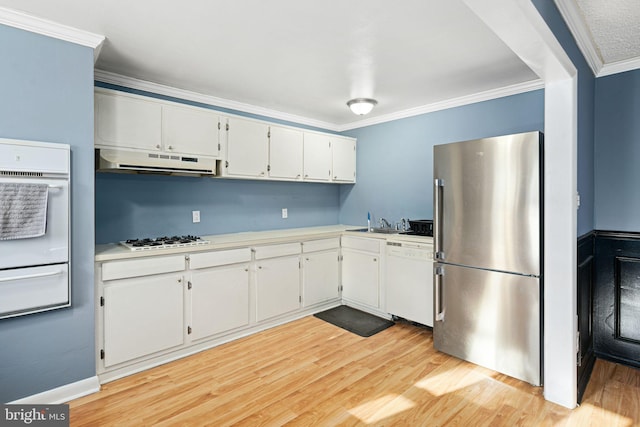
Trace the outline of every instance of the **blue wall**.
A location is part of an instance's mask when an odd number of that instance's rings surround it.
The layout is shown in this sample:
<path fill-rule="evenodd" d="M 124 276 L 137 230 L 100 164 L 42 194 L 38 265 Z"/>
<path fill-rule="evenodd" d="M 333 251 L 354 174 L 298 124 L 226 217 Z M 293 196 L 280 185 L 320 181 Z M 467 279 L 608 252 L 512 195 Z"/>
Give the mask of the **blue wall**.
<path fill-rule="evenodd" d="M 595 211 L 596 229 L 605 230 L 640 232 L 640 69 L 596 79 L 596 132 L 595 159 L 596 187 L 595 191 L 596 207 Z"/>
<path fill-rule="evenodd" d="M 94 339 L 93 269 L 94 261 L 93 101 L 93 49 L 73 44 L 0 25 L 0 56 L 2 63 L 0 70 L 0 137 L 64 143 L 70 144 L 72 152 L 72 246 L 72 308 L 58 310 L 10 319 L 0 320 L 0 402 L 11 401 L 90 377 L 95 376 Z"/>
<path fill-rule="evenodd" d="M 366 224 L 367 212 L 371 212 L 374 222 L 381 217 L 397 222 L 402 217 L 414 219 L 431 219 L 433 215 L 432 199 L 433 195 L 433 145 L 484 137 L 538 130 L 542 131 L 544 127 L 544 90 L 526 93 L 445 110 L 349 131 L 348 136 L 358 137 L 357 166 L 357 182 L 355 186 L 341 188 L 341 201 L 340 222 L 347 224 Z"/>
<path fill-rule="evenodd" d="M 96 173 L 96 241 L 100 243 L 115 242 L 132 238 L 163 236 L 167 234 L 189 234 L 204 235 L 337 224 L 338 220 L 339 204 L 339 185 L 312 183 L 278 182 L 233 180 L 223 179 Z M 193 224 L 191 214 L 193 210 L 201 211 L 201 223 Z M 281 208 L 288 208 L 288 219 L 281 219 Z"/>
<path fill-rule="evenodd" d="M 578 71 L 578 116 L 577 133 L 578 137 L 577 146 L 577 187 L 581 200 L 581 204 L 577 214 L 578 224 L 577 235 L 580 236 L 591 231 L 595 228 L 594 214 L 595 206 L 595 200 L 594 137 L 595 79 L 592 71 L 585 60 L 566 24 L 556 7 L 555 2 L 547 0 L 532 0 L 534 4 L 543 18 L 558 40 Z"/>

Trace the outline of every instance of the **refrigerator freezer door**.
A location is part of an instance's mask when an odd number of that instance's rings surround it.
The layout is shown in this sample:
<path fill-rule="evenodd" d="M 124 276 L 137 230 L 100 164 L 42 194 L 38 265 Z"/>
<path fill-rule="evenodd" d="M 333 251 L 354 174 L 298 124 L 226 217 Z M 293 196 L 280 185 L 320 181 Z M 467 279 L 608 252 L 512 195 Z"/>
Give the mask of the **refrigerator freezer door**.
<path fill-rule="evenodd" d="M 434 323 L 434 347 L 438 350 L 527 382 L 536 386 L 541 384 L 540 307 L 540 284 L 538 278 L 438 263 L 433 266 L 436 272 L 434 284 L 436 319 Z"/>
<path fill-rule="evenodd" d="M 542 135 L 538 131 L 520 134 L 434 146 L 434 177 L 436 181 L 434 196 L 435 219 L 436 253 L 441 253 L 439 260 L 449 263 L 540 276 L 540 151 Z"/>

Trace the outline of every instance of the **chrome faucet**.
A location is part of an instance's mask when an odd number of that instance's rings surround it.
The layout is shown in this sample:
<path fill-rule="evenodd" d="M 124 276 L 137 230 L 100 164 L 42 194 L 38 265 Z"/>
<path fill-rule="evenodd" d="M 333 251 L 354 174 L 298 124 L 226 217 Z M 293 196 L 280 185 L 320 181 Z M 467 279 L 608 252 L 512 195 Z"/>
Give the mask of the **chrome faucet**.
<path fill-rule="evenodd" d="M 391 224 L 384 218 L 380 218 L 379 221 L 380 228 L 391 228 Z"/>

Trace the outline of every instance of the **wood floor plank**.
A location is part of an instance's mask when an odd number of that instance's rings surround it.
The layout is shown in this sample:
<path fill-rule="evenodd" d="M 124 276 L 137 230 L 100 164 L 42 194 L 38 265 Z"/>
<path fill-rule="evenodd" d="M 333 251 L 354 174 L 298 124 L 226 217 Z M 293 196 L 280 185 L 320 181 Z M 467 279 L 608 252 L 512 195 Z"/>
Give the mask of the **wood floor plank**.
<path fill-rule="evenodd" d="M 640 426 L 640 371 L 601 360 L 597 360 L 581 406 L 572 411 L 543 400 L 542 389 L 436 351 L 433 347 L 432 333 L 429 329 L 401 322 L 371 337 L 363 338 L 308 315 L 304 318 L 104 385 L 100 392 L 70 402 L 71 426 L 337 426 L 581 426 Z"/>

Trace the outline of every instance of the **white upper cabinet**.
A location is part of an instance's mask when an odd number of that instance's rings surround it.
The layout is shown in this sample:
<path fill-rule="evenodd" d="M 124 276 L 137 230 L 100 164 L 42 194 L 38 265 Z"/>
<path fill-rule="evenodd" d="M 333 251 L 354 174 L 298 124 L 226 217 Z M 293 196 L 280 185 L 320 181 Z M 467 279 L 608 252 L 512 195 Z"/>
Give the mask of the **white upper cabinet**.
<path fill-rule="evenodd" d="M 304 179 L 308 181 L 323 181 L 328 182 L 331 178 L 331 166 L 332 160 L 330 135 L 304 132 Z"/>
<path fill-rule="evenodd" d="M 331 137 L 332 153 L 332 180 L 338 182 L 355 182 L 356 164 L 356 140 L 336 137 Z"/>
<path fill-rule="evenodd" d="M 188 155 L 219 157 L 219 115 L 212 110 L 173 103 L 142 96 L 104 89 L 95 89 L 95 143 L 96 147 L 120 148 L 149 151 L 160 151 Z"/>
<path fill-rule="evenodd" d="M 232 117 L 228 118 L 227 136 L 226 159 L 223 175 L 231 177 L 252 178 L 266 178 L 269 158 L 269 143 L 268 136 L 269 126 L 262 122 Z"/>
<path fill-rule="evenodd" d="M 278 179 L 297 180 L 301 180 L 303 171 L 303 132 L 295 129 L 276 126 L 271 126 L 269 133 L 269 177 Z"/>
<path fill-rule="evenodd" d="M 159 151 L 162 147 L 161 128 L 162 114 L 161 105 L 155 102 L 141 98 L 113 92 L 106 93 L 95 92 L 95 144 L 109 147 L 139 149 L 150 151 Z"/>
<path fill-rule="evenodd" d="M 219 153 L 219 116 L 211 110 L 186 106 L 162 105 L 162 138 L 164 149 L 171 152 L 218 157 Z"/>

